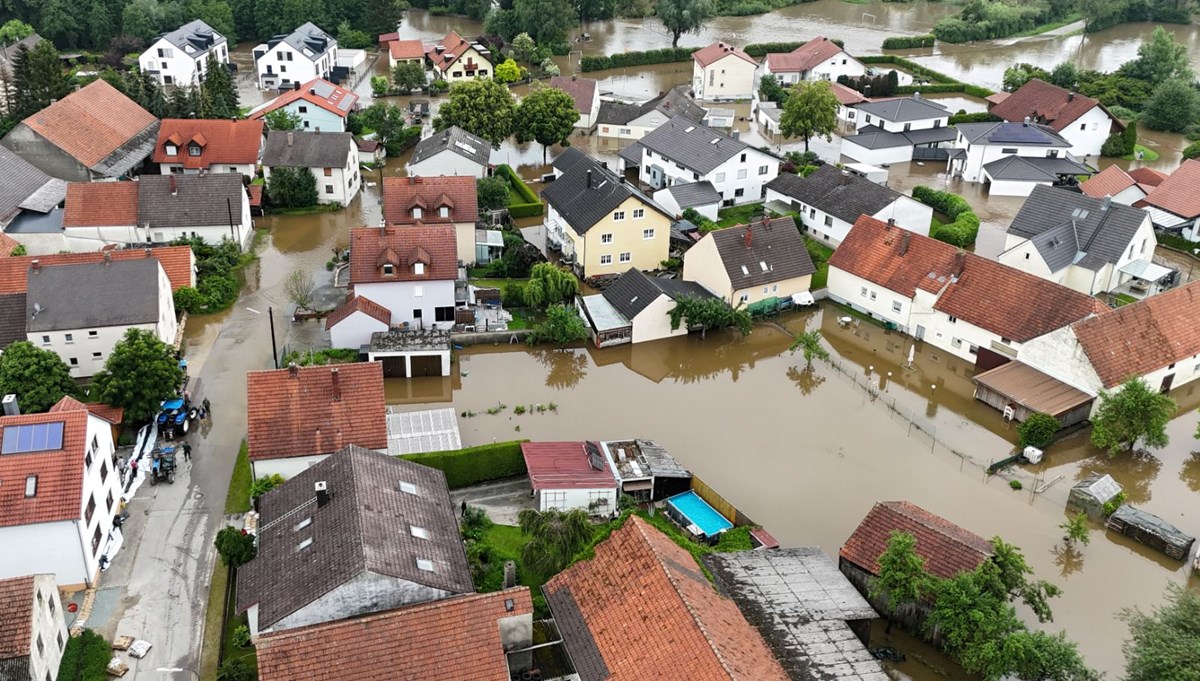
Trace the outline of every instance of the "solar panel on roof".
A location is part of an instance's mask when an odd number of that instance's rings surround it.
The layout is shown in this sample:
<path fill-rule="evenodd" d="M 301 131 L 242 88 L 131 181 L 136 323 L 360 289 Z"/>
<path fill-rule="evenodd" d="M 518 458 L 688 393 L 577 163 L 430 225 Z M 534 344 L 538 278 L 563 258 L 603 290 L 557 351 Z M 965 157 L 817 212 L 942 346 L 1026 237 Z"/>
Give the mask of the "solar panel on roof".
<path fill-rule="evenodd" d="M 1037 144 L 1047 143 L 1051 141 L 1048 135 L 1039 128 L 1021 124 L 1000 125 L 988 139 L 993 142 L 1003 142 Z"/>
<path fill-rule="evenodd" d="M 32 452 L 62 450 L 64 422 L 59 422 L 11 426 L 4 428 L 2 445 L 0 443 L 0 454 L 15 454 Z"/>

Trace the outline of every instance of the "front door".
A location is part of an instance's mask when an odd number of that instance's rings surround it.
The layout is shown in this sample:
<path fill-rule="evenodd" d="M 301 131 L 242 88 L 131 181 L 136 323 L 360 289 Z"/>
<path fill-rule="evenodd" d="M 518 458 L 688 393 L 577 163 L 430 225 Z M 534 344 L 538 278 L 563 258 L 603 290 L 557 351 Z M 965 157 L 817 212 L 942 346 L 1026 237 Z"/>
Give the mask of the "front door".
<path fill-rule="evenodd" d="M 1160 388 L 1160 392 L 1165 394 L 1170 391 L 1174 378 L 1175 374 L 1170 374 L 1165 376 L 1163 380 Z"/>
<path fill-rule="evenodd" d="M 924 327 L 920 325 L 915 326 L 914 338 L 917 340 L 923 340 L 923 338 L 925 331 Z"/>

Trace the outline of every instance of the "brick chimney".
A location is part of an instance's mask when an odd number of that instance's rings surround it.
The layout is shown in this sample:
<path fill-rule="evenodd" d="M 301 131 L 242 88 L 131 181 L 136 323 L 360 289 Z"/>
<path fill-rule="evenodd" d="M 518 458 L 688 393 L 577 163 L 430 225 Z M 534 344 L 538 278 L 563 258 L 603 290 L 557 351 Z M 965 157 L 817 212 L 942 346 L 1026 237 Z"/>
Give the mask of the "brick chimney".
<path fill-rule="evenodd" d="M 298 378 L 298 366 L 295 362 L 291 362 L 288 367 L 289 377 L 293 379 Z"/>
<path fill-rule="evenodd" d="M 955 255 L 953 276 L 960 277 L 965 269 L 966 255 L 965 251 L 959 250 Z"/>
<path fill-rule="evenodd" d="M 744 245 L 748 248 L 752 247 L 752 228 L 748 225 L 744 233 Z"/>
<path fill-rule="evenodd" d="M 103 262 L 106 267 L 111 265 L 112 261 L 111 252 L 106 250 L 103 255 Z"/>
<path fill-rule="evenodd" d="M 903 256 L 907 251 L 909 246 L 911 235 L 908 231 L 904 231 L 901 237 L 901 241 L 898 250 L 898 255 Z"/>
<path fill-rule="evenodd" d="M 339 369 L 335 367 L 330 370 L 331 374 L 331 388 L 334 401 L 340 401 L 341 397 L 339 377 Z"/>

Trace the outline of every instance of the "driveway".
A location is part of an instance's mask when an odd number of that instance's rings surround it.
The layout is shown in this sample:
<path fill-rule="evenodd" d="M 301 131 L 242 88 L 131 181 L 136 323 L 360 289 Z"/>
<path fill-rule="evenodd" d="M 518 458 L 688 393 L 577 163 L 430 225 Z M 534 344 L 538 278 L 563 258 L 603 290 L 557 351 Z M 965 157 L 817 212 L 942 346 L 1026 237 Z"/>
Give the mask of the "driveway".
<path fill-rule="evenodd" d="M 519 511 L 534 508 L 529 478 L 523 476 L 478 485 L 451 491 L 452 502 L 457 509 L 464 500 L 468 505 L 482 507 L 494 523 L 509 525 L 517 525 Z"/>

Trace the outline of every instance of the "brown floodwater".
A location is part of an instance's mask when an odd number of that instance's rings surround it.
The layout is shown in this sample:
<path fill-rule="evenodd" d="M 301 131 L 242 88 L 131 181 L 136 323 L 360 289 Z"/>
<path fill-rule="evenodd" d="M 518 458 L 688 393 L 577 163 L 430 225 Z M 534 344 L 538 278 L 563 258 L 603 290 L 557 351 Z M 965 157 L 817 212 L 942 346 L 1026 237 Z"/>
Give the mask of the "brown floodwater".
<path fill-rule="evenodd" d="M 1060 584 L 1066 593 L 1055 601 L 1055 620 L 1047 629 L 1068 631 L 1092 665 L 1116 675 L 1123 664 L 1119 647 L 1127 631 L 1115 613 L 1128 606 L 1153 607 L 1168 582 L 1189 579 L 1184 565 L 1095 527 L 1089 547 L 1065 550 L 1060 525 L 1071 484 L 1090 472 L 1108 472 L 1125 486 L 1133 502 L 1191 532 L 1200 530 L 1200 514 L 1193 506 L 1200 480 L 1200 455 L 1192 455 L 1195 415 L 1186 411 L 1171 424 L 1172 445 L 1151 458 L 1110 457 L 1091 448 L 1084 432 L 1050 448 L 1045 463 L 988 478 L 985 465 L 1012 452 L 1015 431 L 997 413 L 971 398 L 971 366 L 928 346 L 918 347 L 913 369 L 903 369 L 912 340 L 865 323 L 841 329 L 832 313 L 817 312 L 784 316 L 778 325 L 760 325 L 745 339 L 717 333 L 607 349 L 552 350 L 489 346 L 459 350 L 453 378 L 422 382 L 388 381 L 388 398 L 391 403 L 444 403 L 479 415 L 459 419 L 465 445 L 512 438 L 555 439 L 650 437 L 664 444 L 675 456 L 788 546 L 818 545 L 832 556 L 875 501 L 907 498 L 986 537 L 999 535 L 1021 547 L 1040 576 Z M 881 390 L 875 399 L 843 374 L 820 362 L 806 372 L 802 359 L 786 353 L 791 333 L 819 327 L 845 371 L 875 381 Z M 557 411 L 513 416 L 511 406 L 554 402 Z M 942 678 L 930 669 L 945 665 L 936 661 L 904 673 L 914 679 Z M 1200 398 L 1185 386 L 1177 396 L 1182 406 L 1193 410 Z M 1026 483 L 1023 491 L 1010 490 L 1008 480 L 1015 477 Z M 485 410 L 500 403 L 510 406 L 498 416 Z"/>

